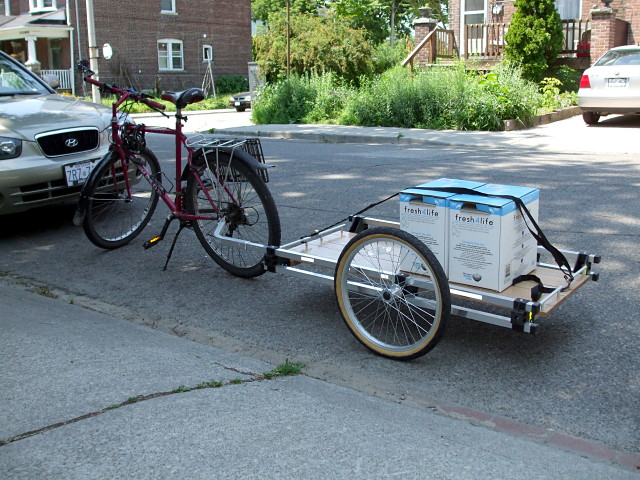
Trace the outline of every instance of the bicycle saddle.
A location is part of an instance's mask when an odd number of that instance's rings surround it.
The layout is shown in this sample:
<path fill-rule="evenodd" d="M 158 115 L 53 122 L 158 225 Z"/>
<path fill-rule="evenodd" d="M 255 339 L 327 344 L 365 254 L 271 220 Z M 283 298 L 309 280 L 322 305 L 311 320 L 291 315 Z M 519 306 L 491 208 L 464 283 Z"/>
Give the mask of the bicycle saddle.
<path fill-rule="evenodd" d="M 163 92 L 161 95 L 161 99 L 171 102 L 177 106 L 175 107 L 181 109 L 189 104 L 196 103 L 202 101 L 205 97 L 203 90 L 199 88 L 192 88 L 179 92 Z"/>

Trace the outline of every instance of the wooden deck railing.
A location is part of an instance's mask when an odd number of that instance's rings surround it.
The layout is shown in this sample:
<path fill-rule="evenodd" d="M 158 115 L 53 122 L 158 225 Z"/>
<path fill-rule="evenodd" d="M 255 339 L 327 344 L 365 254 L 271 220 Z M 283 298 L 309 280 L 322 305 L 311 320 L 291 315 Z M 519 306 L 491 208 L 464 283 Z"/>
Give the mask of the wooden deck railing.
<path fill-rule="evenodd" d="M 499 59 L 502 55 L 506 44 L 505 37 L 510 25 L 509 23 L 495 23 L 491 24 L 470 24 L 465 27 L 465 58 Z M 563 34 L 564 43 L 561 55 L 569 55 L 588 56 L 587 40 L 590 33 L 590 20 L 575 19 L 577 20 L 562 20 Z"/>
<path fill-rule="evenodd" d="M 410 65 L 411 71 L 414 69 L 414 61 L 419 57 L 420 62 L 429 64 L 436 63 L 438 58 L 452 59 L 460 57 L 453 30 L 448 30 L 437 28 L 427 35 L 414 49 L 403 62 L 402 66 Z"/>

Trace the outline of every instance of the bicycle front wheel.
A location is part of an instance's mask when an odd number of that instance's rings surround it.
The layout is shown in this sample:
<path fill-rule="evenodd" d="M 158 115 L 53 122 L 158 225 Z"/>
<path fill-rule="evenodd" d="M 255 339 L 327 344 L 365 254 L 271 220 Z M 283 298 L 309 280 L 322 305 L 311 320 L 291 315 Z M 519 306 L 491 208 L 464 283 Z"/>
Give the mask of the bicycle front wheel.
<path fill-rule="evenodd" d="M 83 224 L 84 230 L 89 240 L 97 246 L 106 249 L 114 249 L 125 245 L 137 236 L 148 223 L 157 205 L 158 195 L 141 173 L 140 167 L 144 166 L 156 180 L 160 183 L 160 166 L 157 158 L 150 150 L 146 149 L 128 160 L 125 169 L 119 155 L 110 152 L 108 160 L 100 163 L 97 167 L 98 171 L 92 174 L 90 184 L 87 185 L 86 200 L 86 213 Z M 125 170 L 128 180 L 128 189 L 125 180 Z"/>
<path fill-rule="evenodd" d="M 430 250 L 414 236 L 401 230 L 383 227 L 366 229 L 347 243 L 338 260 L 334 280 L 335 293 L 343 319 L 354 336 L 364 345 L 377 354 L 394 359 L 408 360 L 424 355 L 436 345 L 442 335 L 451 307 L 448 282 L 440 264 Z"/>
<path fill-rule="evenodd" d="M 247 278 L 256 277 L 265 272 L 263 259 L 266 251 L 258 246 L 248 246 L 247 242 L 265 246 L 279 246 L 281 236 L 280 221 L 275 203 L 265 183 L 243 158 L 247 154 L 238 150 L 230 152 L 212 150 L 193 160 L 199 170 L 200 178 L 191 172 L 187 181 L 185 201 L 187 210 L 191 214 L 203 217 L 192 222 L 194 230 L 203 247 L 215 262 L 234 275 Z M 217 237 L 214 232 L 219 229 Z"/>

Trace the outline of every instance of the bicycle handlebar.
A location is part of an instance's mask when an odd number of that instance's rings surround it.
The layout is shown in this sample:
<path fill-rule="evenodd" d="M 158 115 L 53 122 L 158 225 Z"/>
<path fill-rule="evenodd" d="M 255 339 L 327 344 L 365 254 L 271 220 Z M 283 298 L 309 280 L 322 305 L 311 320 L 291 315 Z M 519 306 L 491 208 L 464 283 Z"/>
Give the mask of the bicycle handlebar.
<path fill-rule="evenodd" d="M 102 90 L 108 91 L 117 95 L 121 96 L 126 93 L 132 98 L 137 101 L 145 104 L 154 110 L 162 112 L 166 109 L 165 105 L 150 99 L 146 94 L 130 89 L 122 89 L 114 85 L 111 85 L 92 78 L 91 77 L 94 73 L 93 71 L 80 67 L 83 71 L 83 80 L 88 83 L 97 86 Z"/>

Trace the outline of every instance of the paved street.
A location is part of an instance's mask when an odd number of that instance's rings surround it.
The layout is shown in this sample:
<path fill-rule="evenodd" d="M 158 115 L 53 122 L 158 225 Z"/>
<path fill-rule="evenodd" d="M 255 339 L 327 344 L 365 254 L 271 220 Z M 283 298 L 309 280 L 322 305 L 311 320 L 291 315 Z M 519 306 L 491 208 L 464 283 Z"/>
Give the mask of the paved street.
<path fill-rule="evenodd" d="M 556 123 L 558 137 L 536 148 L 530 144 L 548 139 L 550 126 L 507 135 L 487 134 L 463 142 L 436 132 L 438 141 L 408 144 L 320 143 L 302 140 L 262 140 L 268 163 L 274 164 L 269 185 L 281 215 L 284 241 L 291 240 L 342 218 L 401 189 L 442 176 L 538 187 L 541 191 L 541 226 L 555 246 L 603 254 L 600 282 L 587 285 L 541 324 L 540 334 L 532 336 L 453 317 L 441 343 L 424 358 L 405 364 L 377 358 L 358 344 L 341 322 L 331 288 L 271 274 L 249 281 L 231 277 L 207 258 L 191 231 L 182 235 L 167 272 L 160 271 L 170 242 L 144 252 L 142 242 L 159 230 L 167 211 L 160 206 L 145 234 L 117 252 L 98 251 L 71 222 L 73 206 L 62 206 L 5 218 L 0 236 L 0 269 L 7 283 L 24 283 L 32 289 L 44 288 L 61 299 L 229 352 L 277 366 L 287 358 L 306 363 L 309 376 L 422 412 L 438 411 L 446 417 L 457 417 L 493 429 L 503 421 L 590 442 L 619 452 L 640 453 L 640 379 L 638 375 L 640 330 L 633 313 L 637 310 L 639 211 L 640 148 L 628 141 L 609 142 L 614 152 L 603 156 L 598 150 L 576 153 L 566 143 L 570 131 L 600 145 L 608 138 L 628 139 L 638 129 L 636 118 L 622 124 L 614 117 L 596 128 L 585 126 L 578 117 Z M 397 219 L 397 205 L 395 199 L 370 212 L 374 216 Z M 157 152 L 166 164 L 171 148 L 154 138 Z M 234 132 L 247 127 L 247 117 L 222 115 L 235 121 Z M 265 126 L 255 126 L 254 133 L 265 133 Z"/>

